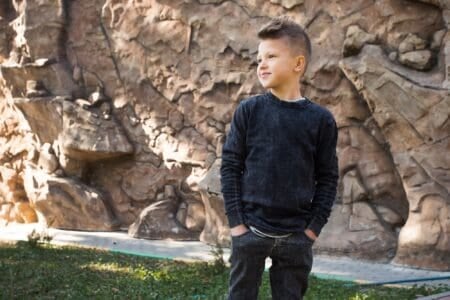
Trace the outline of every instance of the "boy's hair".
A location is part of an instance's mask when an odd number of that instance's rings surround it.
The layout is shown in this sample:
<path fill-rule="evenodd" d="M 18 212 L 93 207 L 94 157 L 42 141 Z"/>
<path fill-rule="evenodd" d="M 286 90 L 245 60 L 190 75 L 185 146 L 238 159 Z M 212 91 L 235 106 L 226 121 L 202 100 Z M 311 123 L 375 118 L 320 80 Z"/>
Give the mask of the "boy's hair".
<path fill-rule="evenodd" d="M 274 18 L 266 24 L 259 30 L 258 34 L 258 38 L 262 40 L 269 39 L 275 39 L 286 38 L 289 44 L 289 47 L 295 52 L 299 52 L 305 56 L 306 64 L 309 62 L 311 54 L 311 43 L 309 38 L 307 34 L 301 26 L 288 17 L 283 16 Z"/>

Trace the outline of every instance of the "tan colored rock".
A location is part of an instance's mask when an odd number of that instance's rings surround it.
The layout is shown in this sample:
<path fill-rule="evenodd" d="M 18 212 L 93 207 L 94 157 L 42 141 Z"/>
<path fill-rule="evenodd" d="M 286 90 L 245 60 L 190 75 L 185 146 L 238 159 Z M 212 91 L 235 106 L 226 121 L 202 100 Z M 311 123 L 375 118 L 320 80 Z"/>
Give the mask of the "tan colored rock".
<path fill-rule="evenodd" d="M 342 56 L 343 42 L 345 38 L 345 28 L 342 23 L 336 24 L 333 20 L 332 14 L 321 14 L 317 13 L 317 16 L 308 27 L 307 33 L 311 36 L 312 50 L 311 62 L 308 65 L 305 77 L 309 85 L 319 90 L 331 92 L 339 85 L 342 78 L 338 70 L 338 63 Z M 326 57 L 326 59 L 322 59 L 322 57 Z"/>
<path fill-rule="evenodd" d="M 86 167 L 88 163 L 89 162 L 79 160 L 66 156 L 64 152 L 60 151 L 59 151 L 57 156 L 58 158 L 59 165 L 63 171 L 66 175 L 67 176 L 77 178 L 84 178 L 86 174 Z"/>
<path fill-rule="evenodd" d="M 225 214 L 223 198 L 220 189 L 220 170 L 221 160 L 217 159 L 208 172 L 204 176 L 199 185 L 200 191 L 205 209 L 205 223 L 204 228 L 200 236 L 200 240 L 209 244 L 230 245 L 231 241 L 228 224 L 228 221 Z"/>
<path fill-rule="evenodd" d="M 412 211 L 404 228 L 401 232 L 399 238 L 399 248 L 394 262 L 404 265 L 412 265 L 422 268 L 432 268 L 438 270 L 448 270 L 449 266 L 448 257 L 448 250 L 450 242 L 450 223 L 448 219 L 449 206 L 445 199 L 441 197 L 432 195 L 425 198 L 418 211 Z M 431 251 L 426 251 L 425 249 L 434 249 Z M 420 254 L 420 259 L 416 258 Z"/>
<path fill-rule="evenodd" d="M 26 97 L 31 98 L 41 97 L 45 97 L 50 95 L 49 93 L 43 84 L 40 80 L 27 80 L 26 85 Z"/>
<path fill-rule="evenodd" d="M 443 51 L 445 59 L 444 76 L 444 80 L 442 84 L 442 87 L 446 89 L 450 89 L 450 31 L 447 31 L 443 41 Z M 446 27 L 450 28 L 450 9 L 448 11 L 449 18 L 448 16 L 448 21 L 449 25 Z"/>
<path fill-rule="evenodd" d="M 203 230 L 200 236 L 200 241 L 213 245 L 218 244 L 224 246 L 229 246 L 231 242 L 231 238 L 228 223 L 224 210 L 224 203 L 223 198 L 213 194 L 208 194 L 201 190 L 202 198 L 205 208 L 205 225 Z"/>
<path fill-rule="evenodd" d="M 174 136 L 164 133 L 159 134 L 155 141 L 155 145 L 166 161 L 177 161 L 177 162 L 203 166 L 206 161 L 208 153 L 208 144 L 204 137 L 200 135 L 197 131 L 191 128 L 186 128 L 179 133 L 178 135 Z"/>
<path fill-rule="evenodd" d="M 426 70 L 430 68 L 432 64 L 432 55 L 431 51 L 427 50 L 423 50 L 419 51 L 414 51 L 402 53 L 399 56 L 399 61 L 403 64 L 409 67 L 419 70 Z"/>
<path fill-rule="evenodd" d="M 27 126 L 23 123 L 24 120 L 19 110 L 15 107 L 9 104 L 0 91 L 0 113 L 1 115 L 0 128 L 0 217 L 2 225 L 11 222 L 36 222 L 36 215 L 33 209 L 28 205 L 27 198 L 23 185 L 23 169 L 25 160 L 32 160 L 36 158 L 35 152 L 36 140 L 27 130 Z"/>
<path fill-rule="evenodd" d="M 450 186 L 446 170 L 450 170 L 450 160 L 446 154 L 450 148 L 449 139 L 450 125 L 447 121 L 450 110 L 447 91 L 412 83 L 397 75 L 407 71 L 392 66 L 390 61 L 386 59 L 378 47 L 365 47 L 363 52 L 357 57 L 344 59 L 341 66 L 347 77 L 354 82 L 356 86 L 364 96 L 388 143 L 398 172 L 401 177 L 406 195 L 409 203 L 409 214 L 405 226 L 401 229 L 397 253 L 395 260 L 398 263 L 443 270 L 450 268 L 447 258 L 450 252 L 448 224 L 448 218 L 442 218 L 442 212 L 444 216 L 449 207 L 448 203 Z M 394 90 L 397 97 L 390 97 Z M 437 245 L 431 249 L 429 245 Z M 396 70 L 395 74 L 390 70 Z M 373 80 L 374 76 L 379 79 Z"/>
<path fill-rule="evenodd" d="M 395 255 L 396 247 L 396 235 L 388 230 L 384 229 L 371 209 L 365 203 L 359 203 L 347 205 L 335 204 L 328 223 L 323 229 L 317 241 L 315 242 L 314 249 L 322 253 L 326 253 L 331 255 L 351 253 L 352 257 L 362 257 L 374 260 L 387 262 Z"/>
<path fill-rule="evenodd" d="M 135 201 L 150 201 L 157 198 L 157 191 L 164 186 L 165 178 L 166 174 L 157 168 L 151 165 L 146 165 L 142 164 L 132 168 L 124 174 L 122 181 L 121 187 L 123 191 Z"/>
<path fill-rule="evenodd" d="M 388 54 L 390 55 L 388 56 L 391 61 L 393 61 L 397 60 L 398 54 L 398 53 L 394 51 Z"/>
<path fill-rule="evenodd" d="M 43 87 L 47 90 L 49 94 L 57 96 L 64 96 L 79 95 L 79 89 L 73 81 L 71 74 L 67 70 L 66 66 L 53 60 L 44 59 L 40 61 L 34 61 L 21 65 L 14 63 L 9 63 L 0 65 L 0 74 L 5 82 L 5 86 L 13 87 L 9 91 L 13 97 L 24 97 L 26 94 L 26 82 L 30 80 L 33 81 L 41 81 Z"/>
<path fill-rule="evenodd" d="M 343 189 L 342 194 L 342 204 L 348 204 L 365 200 L 367 200 L 368 195 L 365 189 L 361 184 L 356 176 L 356 172 L 353 170 L 346 173 L 342 180 Z"/>
<path fill-rule="evenodd" d="M 0 204 L 0 218 L 4 223 L 0 225 L 5 225 L 9 223 L 9 222 L 13 222 L 16 221 L 12 212 L 11 212 L 14 205 L 11 203 L 4 203 Z"/>
<path fill-rule="evenodd" d="M 413 265 L 418 267 L 445 270 L 449 268 L 448 259 L 449 247 L 449 224 L 447 215 L 450 205 L 448 204 L 449 194 L 448 184 L 449 180 L 448 170 L 450 165 L 450 161 L 447 154 L 434 145 L 427 145 L 412 151 L 410 156 L 402 154 L 396 155 L 401 173 L 404 177 L 405 189 L 410 202 L 410 214 L 407 222 L 400 232 L 399 241 L 399 248 L 395 259 L 395 263 Z M 448 138 L 443 142 L 436 143 L 444 149 L 450 149 L 450 142 Z M 430 244 L 434 252 L 430 253 Z"/>
<path fill-rule="evenodd" d="M 34 99 L 24 98 L 14 98 L 14 104 L 19 107 L 32 131 L 35 132 L 42 143 L 53 143 L 53 141 L 57 139 L 62 129 L 62 104 L 59 98 L 38 98 Z"/>
<path fill-rule="evenodd" d="M 408 203 L 402 188 L 401 180 L 396 173 L 396 169 L 389 156 L 386 152 L 384 140 L 377 140 L 376 133 L 377 128 L 373 128 L 374 134 L 368 134 L 368 129 L 351 126 L 340 131 L 339 156 L 339 166 L 341 170 L 349 170 L 342 175 L 342 186 L 343 184 L 342 199 L 342 203 L 352 203 L 360 201 L 370 202 L 375 205 L 380 205 L 391 209 L 401 218 L 406 220 L 408 212 Z M 359 150 L 364 148 L 364 152 Z"/>
<path fill-rule="evenodd" d="M 405 221 L 405 218 L 400 215 L 391 209 L 391 208 L 379 205 L 375 205 L 375 209 L 382 220 L 383 225 L 384 224 L 388 224 L 391 226 L 399 228 L 399 227 L 404 225 Z"/>
<path fill-rule="evenodd" d="M 164 194 L 157 202 L 153 203 L 142 211 L 136 221 L 129 227 L 128 233 L 131 237 L 150 239 L 165 239 L 169 238 L 181 240 L 198 240 L 199 232 L 191 231 L 181 226 L 176 217 L 177 210 L 179 205 L 179 201 L 172 186 L 166 186 Z"/>
<path fill-rule="evenodd" d="M 343 61 L 342 67 L 347 76 L 352 80 L 357 88 L 361 90 L 369 89 L 375 91 L 377 96 L 384 99 L 382 103 L 389 101 L 390 105 L 383 105 L 371 99 L 367 100 L 369 107 L 374 114 L 375 119 L 383 132 L 392 152 L 404 151 L 416 148 L 424 143 L 431 144 L 447 137 L 448 125 L 441 121 L 434 125 L 436 116 L 429 113 L 430 109 L 435 113 L 435 105 L 441 106 L 439 110 L 445 115 L 447 108 L 447 101 L 443 101 L 447 96 L 444 90 L 412 84 L 392 72 L 386 71 L 386 68 L 390 68 L 399 74 L 406 73 L 406 69 L 390 64 L 384 57 L 378 47 L 365 47 L 365 53 L 354 59 L 348 58 Z M 418 77 L 423 85 L 428 85 L 428 75 Z M 371 74 L 383 75 L 378 81 L 366 79 L 373 79 Z M 368 65 L 374 69 L 366 72 L 363 67 Z M 397 97 L 388 97 L 396 92 Z M 395 123 L 396 130 L 392 129 Z M 360 76 L 366 73 L 366 77 Z M 361 63 L 359 67 L 356 62 Z"/>
<path fill-rule="evenodd" d="M 59 140 L 61 151 L 66 156 L 79 161 L 89 161 L 114 157 L 129 154 L 133 152 L 133 148 L 120 125 L 113 119 L 106 119 L 102 116 L 100 111 L 84 109 L 80 106 L 68 101 L 65 98 L 59 97 L 53 98 L 39 98 L 35 99 L 21 98 L 15 99 L 15 104 L 21 108 L 31 127 L 37 134 L 42 142 L 52 142 Z"/>
<path fill-rule="evenodd" d="M 112 215 L 108 204 L 105 197 L 97 190 L 91 187 L 87 186 L 76 180 L 65 178 L 55 177 L 44 172 L 31 165 L 25 169 L 24 180 L 24 184 L 26 192 L 32 208 L 38 212 L 38 220 L 50 227 L 64 229 L 79 230 L 102 231 L 108 231 L 117 229 L 119 224 Z"/>
<path fill-rule="evenodd" d="M 362 202 L 353 203 L 351 215 L 349 219 L 349 231 L 364 231 L 376 229 L 382 231 L 383 229 L 378 219 L 378 217 L 375 211 L 371 206 L 366 203 Z"/>
<path fill-rule="evenodd" d="M 304 0 L 270 0 L 271 3 L 283 5 L 282 6 L 285 8 L 289 10 L 298 5 L 300 5 L 304 3 Z"/>
<path fill-rule="evenodd" d="M 383 140 L 377 140 L 377 127 L 373 128 L 371 133 L 367 122 L 367 128 L 352 126 L 341 129 L 339 136 L 339 169 L 346 173 L 341 174 L 340 191 L 340 197 L 334 207 L 330 222 L 324 228 L 316 245 L 316 251 L 324 253 L 350 253 L 354 256 L 386 261 L 394 257 L 397 245 L 396 238 L 397 232 L 406 220 L 408 204 L 402 189 L 400 178 L 396 177 L 394 165 L 383 147 Z"/>
<path fill-rule="evenodd" d="M 142 211 L 141 213 L 134 223 L 129 226 L 128 233 L 131 236 L 136 238 L 155 239 L 169 239 L 194 240 L 198 239 L 198 234 L 193 233 L 182 227 L 174 220 L 174 214 L 176 210 L 175 204 L 168 200 L 162 200 L 154 203 Z"/>
<path fill-rule="evenodd" d="M 446 0 L 417 0 L 425 3 L 433 4 L 431 5 L 441 6 L 442 8 L 446 7 L 448 8 L 450 6 Z"/>
<path fill-rule="evenodd" d="M 6 60 L 6 59 L 8 55 L 8 44 L 7 27 L 7 23 L 5 19 L 5 15 L 1 11 L 0 13 L 0 63 L 1 63 Z"/>
<path fill-rule="evenodd" d="M 364 45 L 368 43 L 376 43 L 376 35 L 367 33 L 363 30 L 357 25 L 352 25 L 347 28 L 346 36 L 344 41 L 343 50 L 343 56 L 345 57 L 357 54 Z"/>
<path fill-rule="evenodd" d="M 21 215 L 20 210 L 17 210 L 18 205 L 26 201 L 26 196 L 25 192 L 23 188 L 23 181 L 21 175 L 19 171 L 14 169 L 1 166 L 0 169 L 0 203 L 6 204 L 5 208 L 4 215 L 8 221 L 17 222 L 25 222 Z"/>
<path fill-rule="evenodd" d="M 49 143 L 44 143 L 41 148 L 39 154 L 38 166 L 46 172 L 50 174 L 54 173 L 58 168 L 59 166 L 58 159 L 56 156 L 52 147 Z"/>
<path fill-rule="evenodd" d="M 427 47 L 427 42 L 415 34 L 408 34 L 406 38 L 401 42 L 398 49 L 400 53 L 401 54 L 414 51 L 423 50 Z"/>
<path fill-rule="evenodd" d="M 29 202 L 19 202 L 14 205 L 15 214 L 20 217 L 22 222 L 25 223 L 33 223 L 38 221 L 38 219 L 37 215 L 35 211 L 31 206 Z"/>
<path fill-rule="evenodd" d="M 444 29 L 437 31 L 433 34 L 433 39 L 430 45 L 430 49 L 434 49 L 435 50 L 440 48 L 442 44 L 444 37 L 446 33 L 446 30 Z"/>
<path fill-rule="evenodd" d="M 106 119 L 102 117 L 99 112 L 87 110 L 78 105 L 67 101 L 63 101 L 63 129 L 59 139 L 61 144 L 62 152 L 67 156 L 77 160 L 86 161 L 90 161 L 115 157 L 133 153 L 133 147 L 129 142 L 121 126 L 113 119 Z"/>
<path fill-rule="evenodd" d="M 177 221 L 181 224 L 187 229 L 191 231 L 201 232 L 204 228 L 205 224 L 205 209 L 203 203 L 199 201 L 195 198 L 191 198 L 188 200 L 186 200 L 180 203 L 176 216 Z"/>
<path fill-rule="evenodd" d="M 54 58 L 62 56 L 63 46 L 60 42 L 64 34 L 63 30 L 66 20 L 65 13 L 65 5 L 60 1 L 55 2 L 50 0 L 39 1 L 25 0 L 19 5 L 15 6 L 17 18 L 12 21 L 12 25 L 17 35 L 15 36 L 14 43 L 17 48 L 21 48 L 26 47 L 27 55 L 33 60 L 40 58 Z"/>
<path fill-rule="evenodd" d="M 159 167 L 147 162 L 133 162 L 129 160 L 120 160 L 117 162 L 109 161 L 98 165 L 95 169 L 91 169 L 90 174 L 92 184 L 99 187 L 110 195 L 112 208 L 121 223 L 122 229 L 127 229 L 129 225 L 135 222 L 140 213 L 148 206 L 156 201 L 159 191 L 163 189 L 167 182 L 180 182 L 189 175 L 189 171 L 181 166 L 174 166 L 170 169 L 161 166 Z"/>

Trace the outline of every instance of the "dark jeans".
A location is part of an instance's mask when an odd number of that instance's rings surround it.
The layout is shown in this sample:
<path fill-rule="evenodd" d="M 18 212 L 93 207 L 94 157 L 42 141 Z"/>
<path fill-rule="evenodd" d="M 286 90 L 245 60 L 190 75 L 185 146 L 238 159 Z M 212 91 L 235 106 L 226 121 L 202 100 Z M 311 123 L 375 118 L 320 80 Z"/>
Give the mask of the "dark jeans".
<path fill-rule="evenodd" d="M 250 230 L 242 235 L 232 238 L 231 267 L 229 286 L 229 299 L 234 300 L 242 299 L 247 300 L 257 299 L 259 287 L 261 283 L 262 275 L 265 265 L 265 259 L 269 256 L 272 260 L 272 265 L 269 270 L 271 288 L 272 292 L 272 296 L 274 300 L 302 299 L 307 289 L 308 283 L 308 277 L 312 267 L 313 258 L 312 255 L 312 247 L 313 241 L 306 236 L 303 232 L 295 233 L 288 237 L 276 239 L 258 236 Z"/>

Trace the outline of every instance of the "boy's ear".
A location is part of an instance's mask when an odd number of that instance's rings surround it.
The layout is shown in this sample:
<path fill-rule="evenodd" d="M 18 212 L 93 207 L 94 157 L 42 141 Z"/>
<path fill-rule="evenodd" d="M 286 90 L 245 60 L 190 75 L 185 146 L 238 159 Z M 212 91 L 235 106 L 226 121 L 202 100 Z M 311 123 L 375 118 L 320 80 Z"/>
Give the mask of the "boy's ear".
<path fill-rule="evenodd" d="M 302 73 L 304 70 L 306 62 L 305 56 L 301 55 L 298 55 L 296 59 L 296 64 L 294 70 Z"/>

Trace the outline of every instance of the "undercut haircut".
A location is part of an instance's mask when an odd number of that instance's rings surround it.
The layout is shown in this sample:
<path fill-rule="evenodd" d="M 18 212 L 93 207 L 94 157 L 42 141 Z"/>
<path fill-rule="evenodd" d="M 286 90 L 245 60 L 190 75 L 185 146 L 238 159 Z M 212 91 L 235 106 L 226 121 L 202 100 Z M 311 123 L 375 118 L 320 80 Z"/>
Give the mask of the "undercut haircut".
<path fill-rule="evenodd" d="M 310 60 L 311 52 L 311 43 L 309 38 L 307 34 L 301 26 L 288 17 L 285 16 L 281 17 L 277 17 L 272 19 L 260 29 L 257 35 L 259 39 L 263 40 L 268 39 L 276 39 L 285 38 L 287 41 L 291 49 L 295 54 L 300 53 L 305 56 L 306 66 L 307 66 Z"/>

